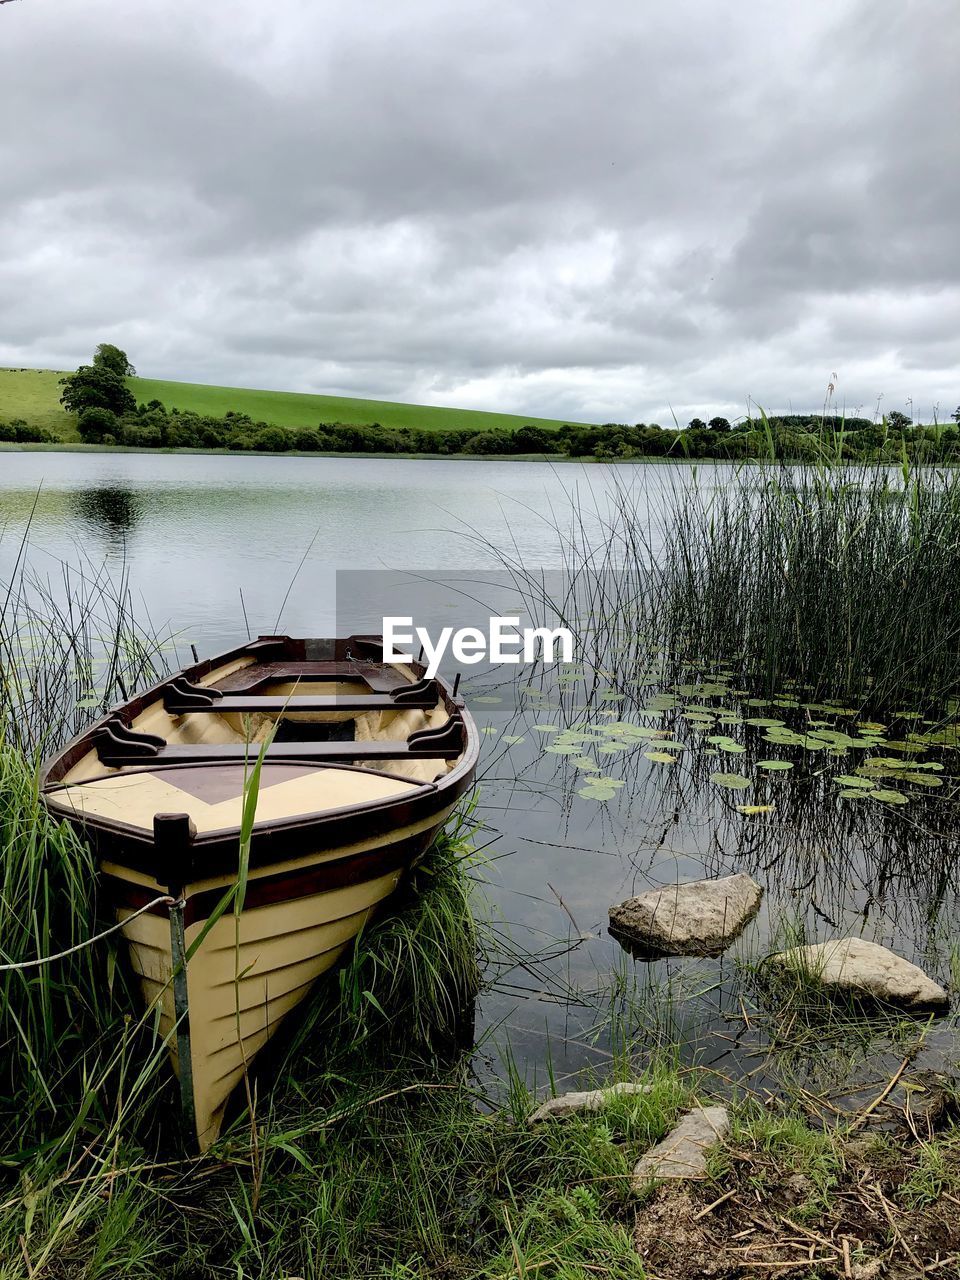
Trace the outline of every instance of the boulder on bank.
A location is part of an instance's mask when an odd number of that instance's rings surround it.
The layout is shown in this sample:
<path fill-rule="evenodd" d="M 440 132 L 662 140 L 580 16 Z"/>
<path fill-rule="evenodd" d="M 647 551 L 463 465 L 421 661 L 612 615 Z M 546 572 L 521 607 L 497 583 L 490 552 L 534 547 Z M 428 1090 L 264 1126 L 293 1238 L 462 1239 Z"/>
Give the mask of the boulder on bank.
<path fill-rule="evenodd" d="M 603 1088 L 587 1091 L 572 1091 L 545 1101 L 528 1117 L 528 1123 L 534 1124 L 547 1119 L 564 1119 L 577 1114 L 591 1113 L 602 1109 L 611 1099 L 621 1096 L 648 1094 L 652 1087 L 648 1084 L 624 1082 Z"/>
<path fill-rule="evenodd" d="M 905 1009 L 918 1011 L 945 1010 L 949 1003 L 947 992 L 921 969 L 882 945 L 858 937 L 848 937 L 834 941 L 797 947 L 770 957 L 768 963 L 782 970 L 791 970 L 809 977 L 825 989 L 893 1004 Z"/>
<path fill-rule="evenodd" d="M 726 1137 L 730 1130 L 730 1115 L 723 1105 L 705 1107 L 698 1106 L 685 1115 L 675 1127 L 661 1142 L 644 1154 L 634 1167 L 632 1181 L 633 1191 L 642 1192 L 652 1180 L 702 1178 L 706 1173 L 708 1152 Z"/>
<path fill-rule="evenodd" d="M 750 876 L 742 873 L 718 879 L 707 879 L 671 885 L 649 891 L 611 907 L 609 914 L 611 934 L 643 955 L 718 955 L 735 939 L 758 909 L 762 894 L 761 888 Z"/>

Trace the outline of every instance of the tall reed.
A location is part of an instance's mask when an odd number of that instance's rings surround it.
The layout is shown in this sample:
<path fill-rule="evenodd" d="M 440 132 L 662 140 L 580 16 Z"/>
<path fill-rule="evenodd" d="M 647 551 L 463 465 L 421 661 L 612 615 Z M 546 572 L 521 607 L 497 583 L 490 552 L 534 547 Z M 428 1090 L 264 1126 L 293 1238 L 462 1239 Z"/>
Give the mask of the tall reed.
<path fill-rule="evenodd" d="M 830 463 L 798 467 L 773 461 L 739 466 L 652 468 L 616 475 L 607 493 L 575 492 L 569 514 L 551 516 L 545 532 L 555 544 L 564 569 L 556 575 L 530 569 L 522 557 L 477 538 L 486 552 L 498 555 L 536 620 L 566 623 L 580 636 L 585 667 L 635 686 L 639 676 L 653 666 L 676 678 L 684 667 L 705 671 L 718 662 L 730 664 L 753 692 L 775 695 L 791 684 L 813 697 L 852 698 L 884 712 L 902 709 L 919 700 L 922 709 L 955 695 L 960 682 L 960 471 Z"/>
<path fill-rule="evenodd" d="M 77 565 L 59 564 L 56 575 L 45 577 L 28 567 L 22 542 L 8 581 L 0 584 L 0 724 L 7 743 L 27 752 L 55 750 L 110 706 L 156 680 L 172 666 L 177 666 L 172 636 L 141 620 L 144 608 L 137 605 L 125 567 L 118 572 L 83 558 Z"/>
<path fill-rule="evenodd" d="M 726 476 L 698 476 L 672 496 L 667 532 L 652 576 L 650 606 L 655 630 L 674 657 L 693 661 L 732 660 L 752 687 L 774 694 L 793 681 L 815 697 L 853 697 L 885 711 L 918 699 L 925 704 L 954 695 L 960 678 L 960 472 L 920 468 L 903 472 L 881 467 L 794 467 L 770 465 L 744 468 Z"/>

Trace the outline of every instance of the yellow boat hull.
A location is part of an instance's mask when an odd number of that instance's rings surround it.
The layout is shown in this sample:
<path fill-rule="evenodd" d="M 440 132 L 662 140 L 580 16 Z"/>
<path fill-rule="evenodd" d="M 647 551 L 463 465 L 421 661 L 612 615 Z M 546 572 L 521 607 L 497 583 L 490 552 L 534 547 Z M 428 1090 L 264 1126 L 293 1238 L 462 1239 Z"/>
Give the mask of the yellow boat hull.
<path fill-rule="evenodd" d="M 442 680 L 426 680 L 419 664 L 377 664 L 354 656 L 370 638 L 324 641 L 268 637 L 195 666 L 139 695 L 74 740 L 44 769 L 43 798 L 53 813 L 71 822 L 93 842 L 149 1010 L 154 1012 L 181 1084 L 182 1108 L 202 1150 L 217 1139 L 228 1099 L 278 1026 L 343 953 L 430 843 L 474 778 L 478 751 L 477 731 L 462 702 Z M 265 739 L 245 890 L 221 915 L 224 899 L 236 885 L 249 774 Z"/>

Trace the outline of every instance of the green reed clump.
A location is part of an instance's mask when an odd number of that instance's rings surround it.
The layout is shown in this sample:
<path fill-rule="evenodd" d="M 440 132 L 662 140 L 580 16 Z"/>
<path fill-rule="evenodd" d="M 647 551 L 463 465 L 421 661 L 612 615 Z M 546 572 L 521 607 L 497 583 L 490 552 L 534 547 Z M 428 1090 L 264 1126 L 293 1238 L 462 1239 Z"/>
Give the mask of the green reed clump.
<path fill-rule="evenodd" d="M 545 517 L 544 532 L 562 560 L 557 575 L 529 569 L 518 551 L 502 551 L 478 535 L 472 541 L 499 559 L 523 597 L 525 608 L 540 623 L 569 625 L 580 642 L 578 658 L 587 670 L 635 687 L 639 672 L 708 669 L 716 662 L 729 663 L 753 693 L 781 694 L 785 687 L 802 686 L 813 697 L 853 698 L 881 710 L 907 709 L 919 699 L 922 710 L 956 692 L 960 675 L 960 470 L 822 462 L 803 466 L 770 462 L 732 467 L 646 468 L 616 476 L 605 494 L 573 492 L 570 512 Z"/>
<path fill-rule="evenodd" d="M 728 475 L 695 476 L 667 499 L 664 534 L 651 578 L 648 610 L 652 627 L 673 658 L 695 661 L 717 657 L 734 662 L 752 690 L 775 693 L 794 681 L 815 696 L 853 697 L 892 710 L 906 698 L 929 702 L 953 694 L 960 676 L 960 473 L 924 467 L 901 473 L 886 467 L 793 467 L 772 465 L 744 468 Z M 629 524 L 634 515 L 625 501 L 619 513 Z"/>
<path fill-rule="evenodd" d="M 8 583 L 0 583 L 0 729 L 8 742 L 29 753 L 39 749 L 48 754 L 75 735 L 110 706 L 149 685 L 180 663 L 168 656 L 173 640 L 141 622 L 126 570 L 115 576 L 107 567 L 84 560 L 75 565 L 60 564 L 55 577 L 43 577 L 26 565 L 26 533 Z"/>
<path fill-rule="evenodd" d="M 573 628 L 585 669 L 632 688 L 649 669 L 680 674 L 726 662 L 751 692 L 781 695 L 785 688 L 801 687 L 812 697 L 848 698 L 882 711 L 928 709 L 957 693 L 960 674 L 960 470 L 832 463 L 801 466 L 771 462 L 727 468 L 650 469 L 617 477 L 606 495 L 573 494 L 569 516 L 549 516 L 544 526 L 564 565 L 557 576 L 530 571 L 518 554 L 498 553 L 534 618 Z"/>
<path fill-rule="evenodd" d="M 98 919 L 98 872 L 90 849 L 70 828 L 50 817 L 39 796 L 40 754 L 54 750 L 115 701 L 156 678 L 164 664 L 164 642 L 136 621 L 129 581 L 85 560 L 75 567 L 61 565 L 57 578 L 43 578 L 26 567 L 29 529 L 24 533 L 9 581 L 0 587 L 0 965 L 25 966 L 0 972 L 0 1139 L 9 1162 L 40 1143 L 47 1152 L 68 1148 L 81 1134 L 104 1136 L 122 1116 L 129 1121 L 134 1096 L 141 1097 L 163 1057 L 117 939 L 111 938 L 46 965 L 34 962 L 85 943 L 113 920 Z"/>
<path fill-rule="evenodd" d="M 40 802 L 35 763 L 0 740 L 0 966 L 21 966 L 0 971 L 0 1138 L 6 1161 L 16 1162 L 36 1145 L 70 1145 L 82 1132 L 92 1136 L 115 1118 L 117 1104 L 132 1081 L 134 1045 L 139 1047 L 138 1073 L 151 1058 L 152 1035 L 139 1015 L 139 997 L 111 938 L 91 947 L 83 946 L 105 923 L 97 917 L 97 881 L 92 853 L 67 825 L 54 822 Z M 37 966 L 34 962 L 81 945 L 81 949 L 54 962 Z"/>

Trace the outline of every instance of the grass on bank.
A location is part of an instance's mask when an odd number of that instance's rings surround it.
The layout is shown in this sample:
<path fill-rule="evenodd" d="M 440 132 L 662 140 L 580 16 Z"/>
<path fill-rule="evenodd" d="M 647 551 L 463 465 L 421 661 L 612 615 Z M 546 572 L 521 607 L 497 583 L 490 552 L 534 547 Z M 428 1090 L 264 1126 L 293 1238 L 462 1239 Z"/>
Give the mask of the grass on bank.
<path fill-rule="evenodd" d="M 249 415 L 253 420 L 291 428 L 314 428 L 322 421 L 361 425 L 377 423 L 384 427 L 444 431 L 463 428 L 478 432 L 502 429 L 514 430 L 528 423 L 551 431 L 563 424 L 557 420 L 440 406 L 420 405 L 346 397 L 216 386 L 134 377 L 127 382 L 138 404 L 158 400 L 169 410 L 174 408 L 219 417 L 230 411 Z M 65 412 L 59 404 L 63 372 L 26 369 L 0 369 L 0 421 L 22 420 L 49 429 L 66 442 L 79 440 L 74 416 Z"/>

